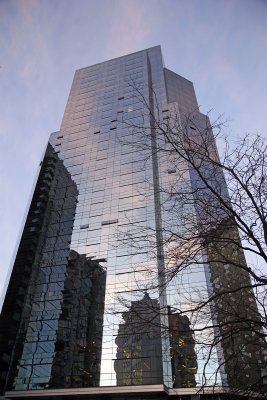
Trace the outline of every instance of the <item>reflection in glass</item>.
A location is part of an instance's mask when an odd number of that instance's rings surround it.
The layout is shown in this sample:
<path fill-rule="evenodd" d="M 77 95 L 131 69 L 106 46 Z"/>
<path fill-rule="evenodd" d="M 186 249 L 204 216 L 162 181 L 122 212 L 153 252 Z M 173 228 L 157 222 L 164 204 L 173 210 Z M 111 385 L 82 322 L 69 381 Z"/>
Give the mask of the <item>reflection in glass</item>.
<path fill-rule="evenodd" d="M 114 364 L 117 380 L 117 385 L 140 385 L 157 384 L 162 383 L 162 350 L 161 335 L 162 325 L 160 315 L 161 314 L 158 300 L 150 297 L 146 292 L 144 296 L 141 300 L 131 302 L 129 309 L 122 314 L 123 322 L 119 326 L 118 334 L 115 340 L 117 347 L 117 352 Z M 168 319 L 169 323 L 170 349 L 171 358 L 173 387 L 177 388 L 186 387 L 196 387 L 195 375 L 197 372 L 197 357 L 194 346 L 195 342 L 193 336 L 193 332 L 190 328 L 190 322 L 187 316 L 184 316 L 177 313 L 173 313 L 169 306 Z"/>
<path fill-rule="evenodd" d="M 117 385 L 136 385 L 155 384 L 162 383 L 162 360 L 159 305 L 158 301 L 152 298 L 146 293 L 141 300 L 132 302 L 129 310 L 123 313 L 123 322 L 119 326 L 118 334 L 115 341 L 117 345 L 117 354 L 114 363 L 114 368 L 116 372 L 117 381 Z"/>
<path fill-rule="evenodd" d="M 70 387 L 99 386 L 103 323 L 106 271 L 101 264 L 107 260 L 94 260 L 71 250 L 67 267 L 67 274 L 64 285 L 61 313 L 58 324 L 57 339 L 55 346 L 55 355 L 49 387 Z"/>
<path fill-rule="evenodd" d="M 198 366 L 197 361 L 197 357 L 195 349 L 195 342 L 192 329 L 190 329 L 190 323 L 189 318 L 185 315 L 181 315 L 177 313 L 172 313 L 169 308 L 169 329 L 171 353 L 173 387 L 177 388 L 184 387 L 196 387 L 196 382 L 195 375 L 196 375 Z"/>
<path fill-rule="evenodd" d="M 18 292 L 22 293 L 21 301 L 21 312 L 19 328 L 14 343 L 13 356 L 8 385 L 14 389 L 41 388 L 48 387 L 55 353 L 55 347 L 58 324 L 61 308 L 62 295 L 66 273 L 66 265 L 69 252 L 69 245 L 71 237 L 78 193 L 77 187 L 70 174 L 59 157 L 54 151 L 53 147 L 49 142 L 39 176 L 22 237 L 14 268 L 14 274 L 17 268 L 24 267 L 28 274 L 18 281 Z"/>
<path fill-rule="evenodd" d="M 16 298 L 23 306 L 18 332 L 14 342 L 13 358 L 9 375 L 8 387 L 16 390 L 31 389 L 90 386 L 99 386 L 102 336 L 106 273 L 101 263 L 107 261 L 102 259 L 97 260 L 69 249 L 73 228 L 74 217 L 77 205 L 78 189 L 67 169 L 54 151 L 52 145 L 48 144 L 23 234 L 14 268 L 25 266 L 28 278 L 14 281 L 21 296 Z"/>

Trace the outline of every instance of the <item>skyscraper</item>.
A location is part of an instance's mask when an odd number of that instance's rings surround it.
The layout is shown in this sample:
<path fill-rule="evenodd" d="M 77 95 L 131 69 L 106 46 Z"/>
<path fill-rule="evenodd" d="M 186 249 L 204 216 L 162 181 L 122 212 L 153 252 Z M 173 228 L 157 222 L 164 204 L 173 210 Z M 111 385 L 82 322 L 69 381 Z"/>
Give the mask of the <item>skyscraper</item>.
<path fill-rule="evenodd" d="M 188 167 L 183 181 L 177 177 L 177 164 L 174 158 L 163 156 L 156 151 L 157 133 L 156 119 L 167 124 L 173 111 L 183 125 L 184 116 L 195 114 L 194 124 L 190 127 L 191 137 L 197 137 L 197 132 L 206 126 L 207 118 L 199 113 L 192 83 L 164 67 L 160 47 L 152 48 L 85 68 L 76 71 L 60 130 L 51 134 L 28 213 L 14 265 L 0 320 L 0 344 L 1 388 L 7 398 L 38 396 L 42 398 L 93 398 L 98 395 L 111 397 L 122 396 L 156 397 L 172 395 L 190 396 L 197 392 L 205 377 L 207 386 L 231 386 L 236 381 L 260 380 L 265 367 L 262 346 L 252 355 L 255 347 L 248 348 L 241 334 L 238 345 L 243 348 L 244 357 L 236 356 L 236 367 L 223 362 L 231 352 L 229 339 L 206 351 L 202 334 L 203 326 L 210 321 L 224 320 L 230 309 L 216 311 L 208 307 L 199 319 L 187 312 L 200 295 L 204 298 L 232 280 L 231 264 L 222 268 L 208 242 L 204 258 L 166 284 L 165 273 L 174 263 L 171 249 L 166 244 L 163 233 L 169 231 L 182 232 L 184 228 L 178 216 L 188 208 L 200 222 L 203 215 L 194 204 L 194 199 L 177 211 L 175 200 L 169 205 L 161 188 L 165 185 L 199 187 L 198 177 Z M 243 297 L 257 315 L 253 294 Z M 215 339 L 223 333 L 210 327 L 208 336 Z M 224 179 L 219 171 L 220 186 L 228 197 Z M 241 367 L 251 366 L 244 375 Z M 238 296 L 231 300 L 236 303 L 242 297 Z"/>

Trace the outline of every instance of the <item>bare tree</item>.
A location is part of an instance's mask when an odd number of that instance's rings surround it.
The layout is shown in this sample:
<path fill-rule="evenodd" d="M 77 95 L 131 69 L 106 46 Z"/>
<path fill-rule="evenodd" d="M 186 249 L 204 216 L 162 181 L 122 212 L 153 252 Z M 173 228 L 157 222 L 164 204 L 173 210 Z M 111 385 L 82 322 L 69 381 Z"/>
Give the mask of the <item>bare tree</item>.
<path fill-rule="evenodd" d="M 165 299 L 159 308 L 159 313 L 165 316 L 161 321 L 161 330 L 168 330 L 169 337 L 193 343 L 192 334 L 200 352 L 205 351 L 202 386 L 211 385 L 208 376 L 213 368 L 213 382 L 250 393 L 267 393 L 266 311 L 267 257 L 267 147 L 263 137 L 247 135 L 242 139 L 230 142 L 223 132 L 224 125 L 219 119 L 211 124 L 208 117 L 196 110 L 188 115 L 181 115 L 175 103 L 169 104 L 168 110 L 163 111 L 152 88 L 149 99 L 143 94 L 143 90 L 133 83 L 136 98 L 146 110 L 146 114 L 140 115 L 137 123 L 125 118 L 120 123 L 129 130 L 126 138 L 119 139 L 124 143 L 134 146 L 144 154 L 143 163 L 151 162 L 154 168 L 153 183 L 156 218 L 155 227 L 144 228 L 136 227 L 119 234 L 120 243 L 137 249 L 145 247 L 158 262 L 158 268 L 155 272 L 150 268 L 142 273 L 146 284 L 135 283 L 140 292 L 159 290 Z M 199 281 L 187 282 L 200 271 L 206 278 L 206 289 Z M 175 292 L 176 301 L 169 304 L 169 292 Z M 173 364 L 178 347 L 172 346 L 171 358 Z M 189 319 L 175 323 L 175 315 Z M 121 304 L 127 308 L 127 301 L 121 298 Z M 220 157 L 217 150 L 216 140 L 220 146 Z M 211 364 L 215 357 L 218 363 Z M 145 318 L 138 317 L 144 324 Z"/>

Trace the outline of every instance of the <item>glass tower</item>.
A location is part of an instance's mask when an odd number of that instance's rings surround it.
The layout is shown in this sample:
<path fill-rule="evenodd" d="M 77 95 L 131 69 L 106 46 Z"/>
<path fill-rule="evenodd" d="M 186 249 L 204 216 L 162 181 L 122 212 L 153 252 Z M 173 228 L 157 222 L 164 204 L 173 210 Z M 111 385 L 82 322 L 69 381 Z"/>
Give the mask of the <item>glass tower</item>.
<path fill-rule="evenodd" d="M 160 46 L 152 48 L 77 70 L 75 74 L 60 130 L 51 134 L 27 216 L 0 319 L 0 375 L 2 392 L 10 399 L 20 397 L 57 398 L 93 398 L 97 395 L 115 397 L 119 394 L 125 397 L 130 393 L 137 398 L 167 396 L 167 390 L 178 390 L 172 393 L 191 397 L 203 383 L 203 372 L 209 385 L 215 384 L 214 373 L 225 353 L 223 348 L 214 349 L 207 360 L 200 336 L 203 319 L 197 320 L 174 310 L 187 310 L 199 294 L 206 296 L 213 290 L 213 277 L 205 262 L 189 268 L 185 274 L 178 275 L 167 285 L 164 281 L 165 271 L 171 264 L 162 233 L 166 229 L 182 229 L 172 204 L 167 207 L 160 189 L 164 184 L 197 185 L 197 179 L 189 170 L 183 182 L 177 182 L 175 161 L 155 151 L 157 140 L 155 122 L 150 113 L 157 114 L 160 121 L 167 121 L 171 112 L 178 112 L 180 118 L 192 112 L 196 113 L 198 127 L 206 123 L 206 117 L 199 113 L 192 83 L 164 67 Z M 222 386 L 228 382 L 227 370 L 223 369 L 215 381 Z M 216 333 L 211 327 L 209 335 L 213 337 Z M 206 312 L 212 319 L 211 310 Z M 197 219 L 199 211 L 194 210 Z"/>

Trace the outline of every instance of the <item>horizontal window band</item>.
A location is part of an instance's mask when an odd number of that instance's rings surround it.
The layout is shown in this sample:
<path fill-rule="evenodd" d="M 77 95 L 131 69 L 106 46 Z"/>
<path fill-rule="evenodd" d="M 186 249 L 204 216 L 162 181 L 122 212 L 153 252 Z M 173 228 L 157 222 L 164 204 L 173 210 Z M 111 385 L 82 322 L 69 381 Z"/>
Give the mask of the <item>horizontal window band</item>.
<path fill-rule="evenodd" d="M 125 361 L 130 360 L 136 360 L 149 359 L 152 357 L 148 356 L 146 357 L 131 357 L 117 358 L 111 359 L 114 361 L 118 360 L 117 361 L 121 360 Z M 130 334 L 126 337 L 130 337 L 134 335 L 136 333 L 131 333 L 133 334 Z M 147 333 L 148 335 L 148 332 L 146 332 L 142 331 L 142 335 L 146 334 Z M 117 338 L 119 338 L 123 336 L 117 335 Z M 116 336 L 115 334 L 114 336 Z"/>
<path fill-rule="evenodd" d="M 142 251 L 144 252 L 140 252 L 136 253 L 137 252 L 131 253 L 128 252 L 124 254 L 117 254 L 117 258 L 132 256 L 136 256 L 146 254 L 148 254 L 148 251 Z"/>
<path fill-rule="evenodd" d="M 109 220 L 103 221 L 102 220 L 101 225 L 106 225 L 118 223 L 118 219 L 112 219 L 114 220 Z"/>
<path fill-rule="evenodd" d="M 142 292 L 142 293 L 144 292 L 140 289 L 131 289 L 133 290 L 123 291 L 118 291 L 115 293 L 119 294 L 118 293 L 124 294 L 123 293 L 140 292 L 138 293 Z"/>
<path fill-rule="evenodd" d="M 85 229 L 89 228 L 89 224 L 83 224 L 85 225 L 80 225 L 80 229 Z"/>
<path fill-rule="evenodd" d="M 132 271 L 122 272 L 115 273 L 115 275 L 122 275 L 136 273 L 142 272 L 146 272 L 149 270 L 147 269 L 144 269 L 140 270 L 136 270 Z"/>

